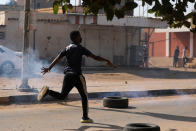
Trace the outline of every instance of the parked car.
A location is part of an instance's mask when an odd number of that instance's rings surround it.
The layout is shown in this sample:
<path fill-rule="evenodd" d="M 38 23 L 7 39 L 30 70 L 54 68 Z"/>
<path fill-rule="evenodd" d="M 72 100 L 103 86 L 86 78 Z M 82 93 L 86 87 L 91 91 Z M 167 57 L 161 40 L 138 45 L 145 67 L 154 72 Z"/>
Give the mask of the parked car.
<path fill-rule="evenodd" d="M 7 74 L 11 74 L 14 70 L 21 69 L 22 59 L 22 52 L 16 52 L 1 45 L 0 46 L 0 73 Z"/>

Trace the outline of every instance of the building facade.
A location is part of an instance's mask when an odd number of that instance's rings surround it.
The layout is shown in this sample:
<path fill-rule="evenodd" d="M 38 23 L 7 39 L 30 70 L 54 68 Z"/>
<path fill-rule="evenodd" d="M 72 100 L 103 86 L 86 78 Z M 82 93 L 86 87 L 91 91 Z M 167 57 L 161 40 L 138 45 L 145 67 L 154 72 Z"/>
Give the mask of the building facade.
<path fill-rule="evenodd" d="M 30 48 L 35 50 L 39 58 L 47 58 L 52 59 L 63 49 L 71 42 L 69 36 L 69 35 L 72 30 L 80 29 L 81 34 L 83 38 L 82 46 L 83 45 L 97 55 L 105 57 L 113 62 L 118 65 L 129 65 L 129 61 L 130 57 L 129 48 L 132 45 L 137 45 L 139 40 L 139 28 L 135 27 L 128 27 L 96 25 L 93 24 L 89 25 L 81 24 L 79 27 L 79 23 L 84 21 L 84 19 L 80 19 L 80 17 L 75 17 L 70 16 L 49 14 L 47 13 L 35 13 L 31 18 L 34 23 L 31 23 L 33 27 L 30 31 Z M 1 25 L 0 32 L 3 32 L 5 35 L 0 44 L 17 51 L 22 51 L 23 31 L 23 12 L 16 12 L 12 11 L 10 12 L 1 12 L 0 18 L 1 16 L 0 25 Z M 100 66 L 104 63 L 97 62 L 90 59 L 84 62 L 86 66 Z M 93 23 L 94 19 L 88 22 L 87 16 L 85 23 Z M 71 24 L 70 22 L 76 22 L 75 24 Z"/>
<path fill-rule="evenodd" d="M 174 29 L 169 29 L 171 28 L 165 29 L 157 29 L 153 30 L 149 40 L 149 56 L 154 57 L 173 57 L 176 47 L 179 46 L 180 50 L 180 58 L 182 55 L 182 51 L 185 46 L 188 46 L 188 50 L 186 55 L 191 58 L 194 57 L 196 57 L 196 34 L 192 33 L 188 28 L 182 27 L 184 28 Z"/>
<path fill-rule="evenodd" d="M 45 8 L 52 7 L 53 5 L 53 0 L 48 1 L 46 0 L 30 0 L 31 4 L 31 7 L 36 9 Z M 22 6 L 24 6 L 25 0 L 17 0 L 17 5 Z"/>
<path fill-rule="evenodd" d="M 117 65 L 124 66 L 128 66 L 132 64 L 130 60 L 131 56 L 131 46 L 140 44 L 141 35 L 140 35 L 142 27 L 150 27 L 154 26 L 159 27 L 159 26 L 164 28 L 165 24 L 160 22 L 160 20 L 148 19 L 143 18 L 127 17 L 119 20 L 115 17 L 112 21 L 108 22 L 105 15 L 96 16 L 92 15 L 76 14 L 69 14 L 65 15 L 61 14 L 55 15 L 56 14 L 37 12 L 31 12 L 30 17 L 30 24 L 29 28 L 30 36 L 30 49 L 33 49 L 36 53 L 37 57 L 42 58 L 47 58 L 52 59 L 63 49 L 71 42 L 69 36 L 70 32 L 73 30 L 80 30 L 83 40 L 82 45 L 90 50 L 97 55 L 99 55 L 107 58 Z M 24 11 L 4 11 L 0 13 L 0 26 L 1 24 L 0 32 L 4 32 L 4 38 L 2 39 L 0 44 L 17 51 L 21 51 L 23 46 L 23 35 L 24 15 Z M 84 61 L 84 66 L 101 66 L 104 64 L 93 60 Z"/>

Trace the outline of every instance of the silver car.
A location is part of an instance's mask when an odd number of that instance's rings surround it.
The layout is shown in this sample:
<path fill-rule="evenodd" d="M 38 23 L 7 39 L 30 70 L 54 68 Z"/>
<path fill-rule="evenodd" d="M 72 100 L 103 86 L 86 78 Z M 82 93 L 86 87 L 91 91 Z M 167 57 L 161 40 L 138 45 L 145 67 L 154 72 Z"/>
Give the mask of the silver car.
<path fill-rule="evenodd" d="M 0 73 L 7 74 L 11 74 L 14 70 L 21 69 L 22 57 L 22 52 L 16 52 L 1 45 L 0 46 Z"/>

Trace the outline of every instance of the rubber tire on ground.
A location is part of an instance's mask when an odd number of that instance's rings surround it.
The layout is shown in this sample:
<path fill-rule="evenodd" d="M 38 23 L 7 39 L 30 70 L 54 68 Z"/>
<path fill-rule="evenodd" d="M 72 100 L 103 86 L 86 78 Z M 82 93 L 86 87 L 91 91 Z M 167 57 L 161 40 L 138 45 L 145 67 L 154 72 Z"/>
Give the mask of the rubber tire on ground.
<path fill-rule="evenodd" d="M 113 96 L 115 97 L 104 97 L 103 100 L 103 105 L 104 107 L 115 108 L 128 108 L 128 98 L 126 97 L 117 97 Z"/>
<path fill-rule="evenodd" d="M 123 131 L 160 131 L 160 127 L 158 125 L 146 123 L 129 123 L 131 124 L 127 124 L 124 128 Z"/>
<path fill-rule="evenodd" d="M 1 64 L 0 68 L 0 72 L 3 74 L 10 74 L 14 71 L 14 67 L 15 68 L 13 63 L 9 61 L 4 62 L 3 64 Z M 11 70 L 8 72 L 7 73 L 5 68 L 4 70 L 5 67 L 4 67 L 6 64 L 10 66 Z"/>

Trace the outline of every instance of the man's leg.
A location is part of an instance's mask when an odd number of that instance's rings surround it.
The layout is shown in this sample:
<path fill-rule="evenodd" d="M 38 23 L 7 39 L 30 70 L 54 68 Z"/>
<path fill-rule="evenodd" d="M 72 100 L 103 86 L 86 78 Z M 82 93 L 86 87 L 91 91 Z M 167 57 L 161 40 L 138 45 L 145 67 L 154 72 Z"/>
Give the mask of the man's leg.
<path fill-rule="evenodd" d="M 48 90 L 48 95 L 49 95 L 57 99 L 64 100 L 72 89 L 73 87 L 72 78 L 73 76 L 69 74 L 66 74 L 64 77 L 62 88 L 61 93 L 51 90 Z"/>
<path fill-rule="evenodd" d="M 88 96 L 87 92 L 86 83 L 84 76 L 80 75 L 82 76 L 78 76 L 76 80 L 77 80 L 76 83 L 76 85 L 75 85 L 79 92 L 82 99 L 83 116 L 81 122 L 84 123 L 91 123 L 94 121 L 88 117 Z"/>
<path fill-rule="evenodd" d="M 189 62 L 189 58 L 186 57 L 186 63 L 185 64 Z"/>
<path fill-rule="evenodd" d="M 178 60 L 178 58 L 176 58 L 176 65 L 175 66 L 179 67 Z"/>
<path fill-rule="evenodd" d="M 185 67 L 185 58 L 183 58 L 183 67 Z"/>
<path fill-rule="evenodd" d="M 45 97 L 46 96 L 49 89 L 49 87 L 48 86 L 44 86 L 38 94 L 37 96 L 37 100 L 40 101 L 44 98 L 42 97 Z"/>
<path fill-rule="evenodd" d="M 177 62 L 177 58 L 174 58 L 174 67 L 176 67 Z"/>

